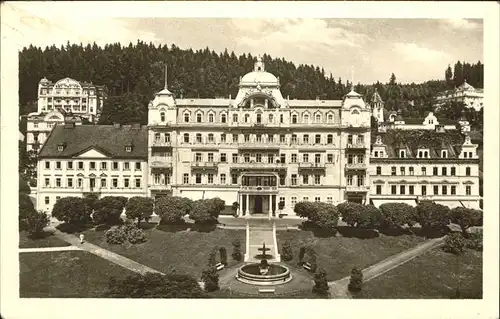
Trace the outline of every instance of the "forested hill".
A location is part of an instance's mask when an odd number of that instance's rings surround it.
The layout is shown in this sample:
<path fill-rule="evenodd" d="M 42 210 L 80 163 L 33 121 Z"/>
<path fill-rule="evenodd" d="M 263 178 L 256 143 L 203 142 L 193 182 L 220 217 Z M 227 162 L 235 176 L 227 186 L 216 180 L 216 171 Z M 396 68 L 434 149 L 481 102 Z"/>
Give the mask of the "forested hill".
<path fill-rule="evenodd" d="M 174 45 L 170 47 L 139 42 L 125 47 L 114 43 L 101 48 L 95 44 L 86 46 L 71 44 L 61 47 L 52 46 L 44 49 L 31 46 L 21 51 L 19 60 L 20 114 L 26 114 L 36 110 L 37 86 L 40 79 L 45 77 L 53 81 L 66 77 L 107 86 L 109 96 L 103 112 L 103 123 L 114 121 L 126 122 L 138 120 L 145 123 L 147 114 L 147 104 L 155 92 L 163 89 L 164 75 L 164 63 L 168 64 L 168 74 L 169 88 L 176 96 L 210 98 L 231 95 L 235 97 L 238 89 L 239 77 L 252 70 L 255 57 L 249 54 L 237 55 L 226 51 L 218 54 L 208 48 L 195 51 L 191 49 L 182 50 Z M 443 80 L 436 80 L 418 84 L 399 84 L 392 70 L 387 70 L 387 83 L 378 82 L 370 85 L 355 85 L 355 91 L 369 97 L 376 86 L 388 110 L 399 110 L 406 116 L 422 115 L 431 109 L 431 100 L 437 92 L 463 84 L 464 77 L 474 87 L 483 87 L 483 63 L 472 64 L 457 62 L 454 68 L 443 66 Z M 295 64 L 282 58 L 273 58 L 268 55 L 263 55 L 267 70 L 280 78 L 283 96 L 295 99 L 339 99 L 350 90 L 350 83 L 332 74 L 327 74 L 319 66 Z"/>

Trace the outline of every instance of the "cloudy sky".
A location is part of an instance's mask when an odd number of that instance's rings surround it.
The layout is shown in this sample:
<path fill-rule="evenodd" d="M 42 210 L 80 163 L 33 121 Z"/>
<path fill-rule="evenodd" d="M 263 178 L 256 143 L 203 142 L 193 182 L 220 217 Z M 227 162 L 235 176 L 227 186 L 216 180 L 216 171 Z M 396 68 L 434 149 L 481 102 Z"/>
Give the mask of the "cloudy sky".
<path fill-rule="evenodd" d="M 444 70 L 448 64 L 453 64 L 458 60 L 472 62 L 483 61 L 483 22 L 478 19 L 370 19 L 260 18 L 256 19 L 234 18 L 114 18 L 62 15 L 55 19 L 44 15 L 39 11 L 18 7 L 17 13 L 22 15 L 15 29 L 17 42 L 20 46 L 32 44 L 39 46 L 64 44 L 68 41 L 79 43 L 95 42 L 101 45 L 114 42 L 128 43 L 140 40 L 179 46 L 183 48 L 201 49 L 207 46 L 219 53 L 227 48 L 229 52 L 260 54 L 267 53 L 274 57 L 282 57 L 297 64 L 313 64 L 324 68 L 327 73 L 331 72 L 333 76 L 365 83 L 378 81 L 387 82 L 392 71 L 400 82 L 417 82 L 444 77 Z"/>

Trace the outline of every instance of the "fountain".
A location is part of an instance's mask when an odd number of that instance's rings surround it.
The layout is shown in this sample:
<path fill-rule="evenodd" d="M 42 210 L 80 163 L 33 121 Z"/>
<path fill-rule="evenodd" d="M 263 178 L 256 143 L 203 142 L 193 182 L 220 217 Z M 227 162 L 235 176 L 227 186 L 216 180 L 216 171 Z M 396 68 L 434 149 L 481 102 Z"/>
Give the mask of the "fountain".
<path fill-rule="evenodd" d="M 237 279 L 242 282 L 254 285 L 277 285 L 289 282 L 292 278 L 290 271 L 287 267 L 277 264 L 269 264 L 267 260 L 267 256 L 271 256 L 265 253 L 272 249 L 265 247 L 265 243 L 263 243 L 263 247 L 257 249 L 263 253 L 257 256 L 263 259 L 258 263 L 250 263 L 243 266 L 238 270 Z"/>

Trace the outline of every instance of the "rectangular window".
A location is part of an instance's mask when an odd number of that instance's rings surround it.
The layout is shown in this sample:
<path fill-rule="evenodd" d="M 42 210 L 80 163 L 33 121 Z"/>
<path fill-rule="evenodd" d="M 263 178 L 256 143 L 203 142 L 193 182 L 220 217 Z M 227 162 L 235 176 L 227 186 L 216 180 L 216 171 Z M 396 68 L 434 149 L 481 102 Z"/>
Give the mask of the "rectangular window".
<path fill-rule="evenodd" d="M 396 175 L 396 167 L 391 167 L 391 175 L 394 175 L 392 176 Z"/>
<path fill-rule="evenodd" d="M 285 175 L 279 175 L 279 178 L 280 186 L 284 186 L 285 185 L 285 181 L 286 179 Z"/>
<path fill-rule="evenodd" d="M 361 187 L 364 186 L 364 175 L 357 175 L 357 186 Z"/>
<path fill-rule="evenodd" d="M 183 184 L 189 184 L 189 175 L 188 173 L 184 173 L 183 176 Z"/>
<path fill-rule="evenodd" d="M 329 134 L 328 136 L 327 134 L 327 144 L 332 144 L 333 142 L 333 135 Z"/>
<path fill-rule="evenodd" d="M 73 162 L 72 161 L 68 161 L 67 164 L 67 168 L 69 169 L 73 169 Z"/>
<path fill-rule="evenodd" d="M 454 167 L 453 166 L 450 170 L 450 174 L 451 176 L 455 176 L 456 174 L 456 168 Z"/>
<path fill-rule="evenodd" d="M 315 154 L 315 163 L 318 164 L 321 162 L 321 155 L 319 154 Z"/>
<path fill-rule="evenodd" d="M 202 160 L 202 154 L 200 153 L 195 153 L 195 162 L 201 162 Z"/>
<path fill-rule="evenodd" d="M 414 195 L 414 187 L 415 186 L 411 185 L 409 187 L 409 193 L 410 195 Z"/>
<path fill-rule="evenodd" d="M 130 164 L 131 163 L 127 162 L 122 163 L 124 164 L 124 170 L 126 171 L 130 170 Z"/>
<path fill-rule="evenodd" d="M 296 163 L 297 161 L 297 154 L 292 154 L 291 157 L 291 163 Z"/>
<path fill-rule="evenodd" d="M 50 202 L 49 196 L 45 196 L 45 203 L 47 206 Z"/>
<path fill-rule="evenodd" d="M 400 167 L 400 174 L 404 176 L 405 174 L 405 167 Z"/>
<path fill-rule="evenodd" d="M 285 143 L 286 139 L 285 135 L 280 135 L 279 138 L 280 143 Z"/>
<path fill-rule="evenodd" d="M 221 133 L 220 138 L 221 143 L 225 143 L 226 141 L 226 134 L 222 134 Z"/>
<path fill-rule="evenodd" d="M 309 175 L 303 175 L 303 184 L 306 185 L 309 183 Z"/>
<path fill-rule="evenodd" d="M 117 188 L 118 186 L 118 180 L 117 178 L 113 178 L 112 181 L 112 186 L 113 188 Z"/>
<path fill-rule="evenodd" d="M 466 176 L 470 176 L 471 175 L 471 171 L 470 167 L 466 167 Z"/>
<path fill-rule="evenodd" d="M 439 188 L 436 184 L 434 187 L 433 185 L 433 193 L 434 195 L 438 195 L 439 193 Z"/>
<path fill-rule="evenodd" d="M 331 197 L 327 197 L 326 201 L 327 201 L 328 204 L 333 204 L 333 198 Z"/>
<path fill-rule="evenodd" d="M 471 186 L 466 186 L 466 195 L 471 195 Z"/>
<path fill-rule="evenodd" d="M 256 155 L 256 161 L 257 163 L 261 163 L 262 161 L 262 154 L 258 153 Z"/>
<path fill-rule="evenodd" d="M 391 194 L 395 195 L 396 193 L 396 185 L 392 185 L 391 188 Z"/>
<path fill-rule="evenodd" d="M 62 162 L 58 161 L 56 163 L 56 169 L 61 169 L 61 163 Z"/>
<path fill-rule="evenodd" d="M 400 194 L 403 195 L 405 194 L 405 185 L 400 185 Z"/>
<path fill-rule="evenodd" d="M 293 197 L 295 196 L 291 197 L 291 204 L 292 208 L 294 208 L 297 202 L 297 197 Z"/>
<path fill-rule="evenodd" d="M 382 192 L 382 185 L 376 185 L 376 194 L 380 195 Z"/>
<path fill-rule="evenodd" d="M 50 162 L 49 161 L 45 161 L 45 169 L 50 169 Z"/>
<path fill-rule="evenodd" d="M 307 154 L 303 154 L 303 162 L 307 163 L 308 161 L 309 163 L 309 154 L 305 153 Z"/>
<path fill-rule="evenodd" d="M 423 176 L 426 176 L 426 167 L 422 167 L 421 170 Z"/>
<path fill-rule="evenodd" d="M 250 155 L 248 154 L 244 154 L 244 161 L 245 163 L 249 163 L 250 161 Z"/>
<path fill-rule="evenodd" d="M 348 135 L 348 139 L 347 143 L 350 144 L 354 143 L 353 142 L 353 136 L 352 135 Z"/>
<path fill-rule="evenodd" d="M 195 176 L 196 185 L 197 184 L 201 184 L 201 174 L 199 173 L 198 172 Z"/>
<path fill-rule="evenodd" d="M 442 187 L 442 195 L 447 195 L 447 187 L 448 186 L 444 185 Z"/>
<path fill-rule="evenodd" d="M 226 153 L 221 153 L 220 156 L 220 161 L 225 163 L 226 161 Z"/>
<path fill-rule="evenodd" d="M 378 166 L 376 168 L 376 175 L 381 175 L 381 168 L 382 167 Z"/>
<path fill-rule="evenodd" d="M 102 170 L 106 170 L 107 168 L 107 162 L 102 162 L 100 163 L 101 169 Z"/>
<path fill-rule="evenodd" d="M 45 187 L 50 187 L 50 179 L 49 178 L 45 178 Z"/>
<path fill-rule="evenodd" d="M 268 163 L 274 163 L 274 154 L 268 154 Z"/>
<path fill-rule="evenodd" d="M 303 137 L 303 143 L 305 144 L 309 144 L 309 136 L 308 134 L 304 134 Z"/>
<path fill-rule="evenodd" d="M 90 170 L 95 170 L 96 168 L 96 163 L 92 161 L 90 163 Z"/>
<path fill-rule="evenodd" d="M 442 175 L 445 176 L 447 175 L 447 168 L 446 167 L 442 167 Z"/>
<path fill-rule="evenodd" d="M 238 161 L 238 154 L 234 153 L 232 155 L 232 161 L 233 163 L 237 163 Z"/>
<path fill-rule="evenodd" d="M 226 185 L 226 173 L 225 175 L 224 173 L 220 175 L 220 184 L 224 185 L 225 183 Z"/>
<path fill-rule="evenodd" d="M 426 196 L 427 194 L 426 189 L 427 189 L 425 185 L 421 186 L 421 195 Z"/>
<path fill-rule="evenodd" d="M 436 176 L 438 175 L 438 167 L 433 167 L 433 175 Z"/>
<path fill-rule="evenodd" d="M 414 168 L 413 167 L 409 167 L 409 175 L 413 176 L 414 174 Z"/>
<path fill-rule="evenodd" d="M 81 160 L 79 163 L 78 161 L 78 168 L 80 169 L 84 169 L 84 164 Z"/>
<path fill-rule="evenodd" d="M 352 175 L 348 175 L 347 178 L 347 185 L 349 186 L 353 185 L 353 177 Z"/>
<path fill-rule="evenodd" d="M 320 144 L 321 142 L 321 135 L 317 134 L 315 136 L 315 144 Z"/>
<path fill-rule="evenodd" d="M 213 162 L 214 160 L 214 154 L 212 153 L 208 153 L 208 162 Z"/>
<path fill-rule="evenodd" d="M 314 175 L 314 180 L 316 185 L 320 185 L 321 183 L 321 175 Z"/>
<path fill-rule="evenodd" d="M 456 195 L 456 186 L 451 186 L 450 192 L 451 190 L 451 195 Z"/>
<path fill-rule="evenodd" d="M 127 188 L 130 186 L 129 183 L 129 178 L 125 178 L 124 181 L 124 187 Z"/>
<path fill-rule="evenodd" d="M 279 199 L 279 203 L 282 203 L 283 207 L 285 206 L 285 197 L 280 197 Z"/>
<path fill-rule="evenodd" d="M 238 175 L 236 174 L 232 174 L 231 176 L 232 180 L 232 184 L 237 184 L 238 182 Z"/>
<path fill-rule="evenodd" d="M 106 184 L 106 178 L 101 178 L 101 188 L 103 188 L 107 187 Z"/>
<path fill-rule="evenodd" d="M 305 196 L 307 197 L 303 197 L 303 201 L 308 202 L 309 201 L 309 197 Z"/>
<path fill-rule="evenodd" d="M 118 162 L 113 162 L 112 167 L 113 170 L 118 170 L 119 168 Z"/>
<path fill-rule="evenodd" d="M 333 154 L 327 154 L 327 162 L 329 163 L 333 163 Z"/>
<path fill-rule="evenodd" d="M 214 174 L 210 173 L 208 175 L 208 184 L 213 184 L 214 180 Z"/>
<path fill-rule="evenodd" d="M 73 179 L 72 178 L 68 178 L 67 181 L 67 187 L 73 187 Z"/>
<path fill-rule="evenodd" d="M 320 202 L 321 200 L 321 198 L 319 197 L 315 197 L 315 202 Z"/>
<path fill-rule="evenodd" d="M 293 185 L 293 186 L 297 185 L 297 176 L 296 174 L 292 174 L 291 177 L 291 185 Z"/>
<path fill-rule="evenodd" d="M 56 178 L 56 187 L 61 187 L 61 178 Z"/>
<path fill-rule="evenodd" d="M 140 188 L 141 186 L 141 180 L 140 178 L 136 178 L 135 181 L 135 186 L 136 188 Z"/>
<path fill-rule="evenodd" d="M 56 203 L 61 197 L 60 196 L 56 196 Z"/>
<path fill-rule="evenodd" d="M 135 165 L 135 170 L 141 170 L 141 162 L 136 162 Z"/>
<path fill-rule="evenodd" d="M 286 163 L 286 154 L 280 154 L 280 162 L 282 163 Z"/>

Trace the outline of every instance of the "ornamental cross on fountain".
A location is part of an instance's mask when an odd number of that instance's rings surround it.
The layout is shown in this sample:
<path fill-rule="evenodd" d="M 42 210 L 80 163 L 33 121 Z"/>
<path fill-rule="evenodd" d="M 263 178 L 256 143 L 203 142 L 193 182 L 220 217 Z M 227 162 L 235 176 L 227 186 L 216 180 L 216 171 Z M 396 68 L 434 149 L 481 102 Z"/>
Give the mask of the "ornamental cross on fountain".
<path fill-rule="evenodd" d="M 266 255 L 267 250 L 268 251 L 272 249 L 269 248 L 266 248 L 265 246 L 265 242 L 263 242 L 263 246 L 262 248 L 258 248 L 258 250 L 262 252 L 262 255 L 261 255 L 264 259 Z"/>

